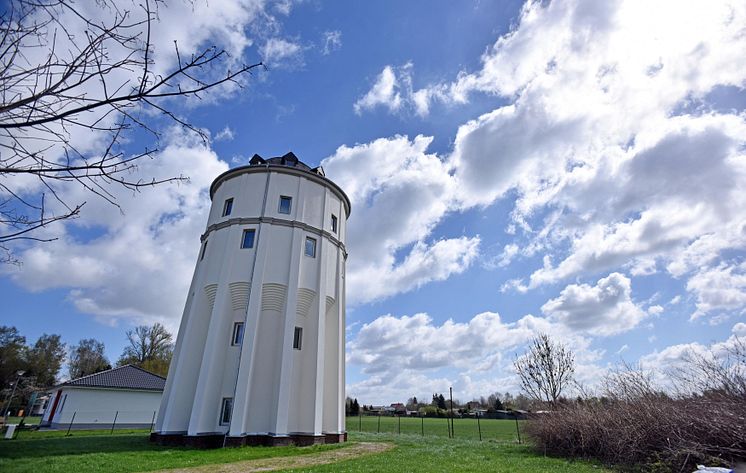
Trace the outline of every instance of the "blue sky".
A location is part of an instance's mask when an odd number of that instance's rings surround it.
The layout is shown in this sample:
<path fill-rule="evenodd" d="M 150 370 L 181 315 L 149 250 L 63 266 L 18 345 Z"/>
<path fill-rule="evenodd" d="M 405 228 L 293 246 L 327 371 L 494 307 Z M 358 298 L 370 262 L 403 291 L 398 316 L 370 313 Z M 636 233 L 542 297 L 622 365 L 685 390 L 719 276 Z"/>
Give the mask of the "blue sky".
<path fill-rule="evenodd" d="M 354 201 L 348 243 L 347 392 L 364 403 L 389 403 L 453 389 L 459 399 L 518 389 L 510 361 L 536 333 L 547 332 L 575 348 L 579 381 L 592 386 L 621 359 L 659 370 L 674 366 L 687 350 L 716 352 L 746 331 L 746 201 L 746 43 L 740 33 L 746 25 L 746 8 L 740 2 L 680 3 L 565 1 L 543 2 L 362 2 L 197 0 L 193 11 L 174 1 L 161 12 L 155 58 L 167 66 L 173 59 L 166 46 L 176 39 L 187 48 L 216 43 L 246 63 L 263 59 L 269 67 L 244 81 L 244 88 L 224 87 L 202 101 L 170 105 L 212 135 L 208 145 L 154 117 L 163 132 L 158 159 L 140 166 L 143 177 L 188 174 L 190 183 L 118 195 L 125 214 L 73 187 L 63 189 L 72 199 L 88 200 L 81 218 L 49 230 L 62 238 L 42 246 L 19 245 L 15 250 L 24 265 L 0 269 L 0 324 L 14 325 L 31 340 L 43 333 L 60 333 L 69 345 L 89 336 L 103 341 L 112 362 L 121 354 L 127 328 L 160 320 L 176 332 L 209 206 L 208 185 L 223 170 L 246 163 L 254 153 L 272 157 L 291 150 L 310 166 L 321 165 Z M 136 132 L 127 145 L 130 153 L 150 144 L 151 138 Z M 95 138 L 77 137 L 94 154 Z"/>

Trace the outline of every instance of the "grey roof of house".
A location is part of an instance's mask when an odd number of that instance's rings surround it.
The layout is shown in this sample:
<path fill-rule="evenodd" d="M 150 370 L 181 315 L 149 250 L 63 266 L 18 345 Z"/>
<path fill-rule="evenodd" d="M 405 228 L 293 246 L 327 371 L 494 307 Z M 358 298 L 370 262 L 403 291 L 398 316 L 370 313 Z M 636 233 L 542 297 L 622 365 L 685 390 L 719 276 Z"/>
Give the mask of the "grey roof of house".
<path fill-rule="evenodd" d="M 119 367 L 96 373 L 62 383 L 60 387 L 65 386 L 126 389 L 158 391 L 163 391 L 165 386 L 166 379 L 143 369 L 132 365 L 126 365 Z"/>

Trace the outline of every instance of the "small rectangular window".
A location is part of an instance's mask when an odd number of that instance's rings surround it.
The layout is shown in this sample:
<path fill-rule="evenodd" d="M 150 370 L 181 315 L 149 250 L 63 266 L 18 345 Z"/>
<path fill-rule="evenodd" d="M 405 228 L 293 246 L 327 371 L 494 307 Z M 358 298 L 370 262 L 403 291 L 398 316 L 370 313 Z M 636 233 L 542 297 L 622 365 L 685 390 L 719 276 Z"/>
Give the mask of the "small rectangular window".
<path fill-rule="evenodd" d="M 226 216 L 230 215 L 232 211 L 233 200 L 232 198 L 225 200 L 222 216 Z"/>
<path fill-rule="evenodd" d="M 242 239 L 241 248 L 253 248 L 255 236 L 255 229 L 248 229 L 243 231 L 243 235 Z"/>
<path fill-rule="evenodd" d="M 205 242 L 203 244 L 200 259 L 200 261 L 203 260 L 205 255 L 208 242 L 208 240 L 205 240 Z"/>
<path fill-rule="evenodd" d="M 302 328 L 300 327 L 295 327 L 294 333 L 293 346 L 294 349 L 301 350 L 302 342 Z"/>
<path fill-rule="evenodd" d="M 231 344 L 235 346 L 236 345 L 241 345 L 242 343 L 244 332 L 244 322 L 235 322 L 234 325 Z"/>
<path fill-rule="evenodd" d="M 231 398 L 222 398 L 222 405 L 220 419 L 220 425 L 228 425 L 231 419 L 233 399 Z"/>
<path fill-rule="evenodd" d="M 337 218 L 336 216 L 332 214 L 331 217 L 331 221 L 332 231 L 335 233 L 337 233 Z"/>
<path fill-rule="evenodd" d="M 315 257 L 316 253 L 316 242 L 315 238 L 307 237 L 305 243 L 305 254 L 306 256 Z"/>
<path fill-rule="evenodd" d="M 279 207 L 278 212 L 284 214 L 290 214 L 291 212 L 291 208 L 292 198 L 288 196 L 281 196 L 280 199 Z"/>

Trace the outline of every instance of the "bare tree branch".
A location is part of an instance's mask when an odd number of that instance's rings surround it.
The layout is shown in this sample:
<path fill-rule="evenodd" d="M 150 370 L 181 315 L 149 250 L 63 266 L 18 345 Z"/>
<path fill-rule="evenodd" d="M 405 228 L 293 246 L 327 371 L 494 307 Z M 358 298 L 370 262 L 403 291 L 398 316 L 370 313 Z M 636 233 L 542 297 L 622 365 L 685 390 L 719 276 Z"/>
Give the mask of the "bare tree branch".
<path fill-rule="evenodd" d="M 105 14 L 103 19 L 88 18 L 73 0 L 11 0 L 9 6 L 0 16 L 0 180 L 0 256 L 0 262 L 16 262 L 7 243 L 19 239 L 47 241 L 55 238 L 33 236 L 34 232 L 50 224 L 79 216 L 83 203 L 67 202 L 61 186 L 76 183 L 89 192 L 119 208 L 115 190 L 122 187 L 135 191 L 143 187 L 186 180 L 184 176 L 155 177 L 145 178 L 138 176 L 137 161 L 156 156 L 160 135 L 152 121 L 141 117 L 161 117 L 206 140 L 205 133 L 169 107 L 174 98 L 201 98 L 201 93 L 228 83 L 240 87 L 239 78 L 264 64 L 260 62 L 227 69 L 229 58 L 227 51 L 208 46 L 185 57 L 174 42 L 175 64 L 169 69 L 158 68 L 154 60 L 153 32 L 158 25 L 158 8 L 165 4 L 163 0 L 146 0 L 130 11 L 114 0 L 96 0 L 96 6 Z M 127 133 L 136 128 L 143 129 L 155 138 L 156 144 L 132 155 L 123 151 Z M 81 130 L 97 134 L 104 144 L 97 153 L 76 148 L 74 136 L 81 135 Z M 44 203 L 42 191 L 30 191 L 21 184 L 24 176 L 36 176 L 43 190 L 53 197 L 51 208 Z"/>

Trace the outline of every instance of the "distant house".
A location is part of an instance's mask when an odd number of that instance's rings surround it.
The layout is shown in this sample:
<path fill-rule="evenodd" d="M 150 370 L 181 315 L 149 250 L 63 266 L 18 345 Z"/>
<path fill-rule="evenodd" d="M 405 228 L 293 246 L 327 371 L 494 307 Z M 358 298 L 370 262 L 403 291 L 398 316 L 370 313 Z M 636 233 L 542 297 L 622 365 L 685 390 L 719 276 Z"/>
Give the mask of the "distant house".
<path fill-rule="evenodd" d="M 405 405 L 401 403 L 392 403 L 389 407 L 393 409 L 393 412 L 397 415 L 406 415 L 407 410 Z"/>
<path fill-rule="evenodd" d="M 139 428 L 150 427 L 158 412 L 166 379 L 132 365 L 125 365 L 62 383 L 51 390 L 49 400 L 43 414 L 41 425 L 53 428 L 71 427 L 78 429 L 111 428 L 113 424 L 118 428 Z"/>

